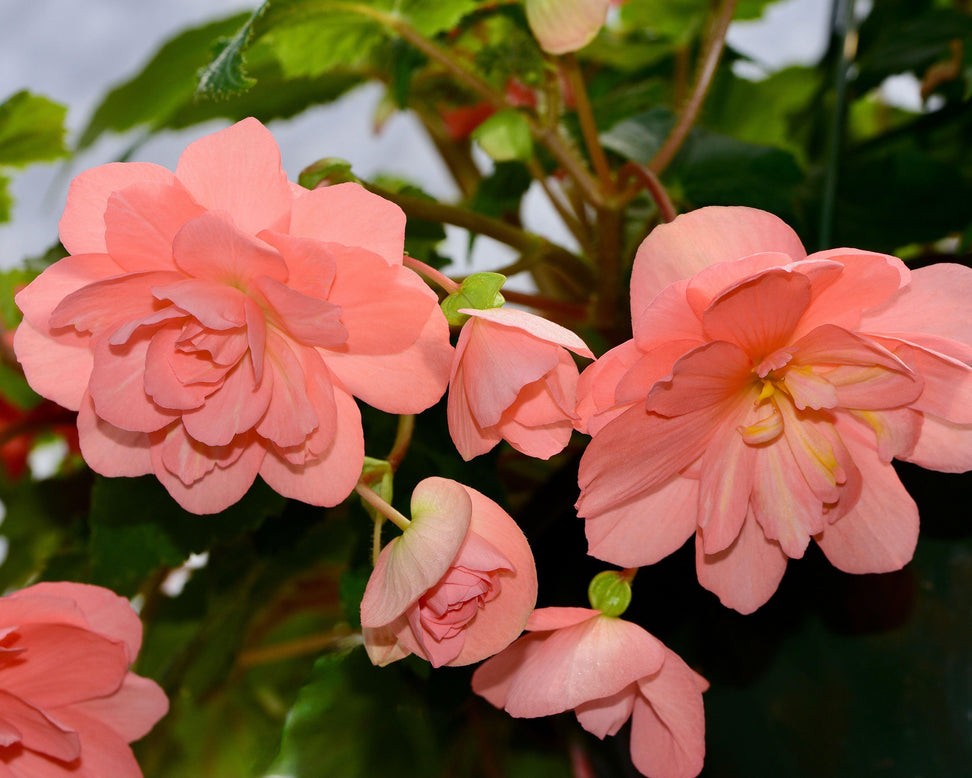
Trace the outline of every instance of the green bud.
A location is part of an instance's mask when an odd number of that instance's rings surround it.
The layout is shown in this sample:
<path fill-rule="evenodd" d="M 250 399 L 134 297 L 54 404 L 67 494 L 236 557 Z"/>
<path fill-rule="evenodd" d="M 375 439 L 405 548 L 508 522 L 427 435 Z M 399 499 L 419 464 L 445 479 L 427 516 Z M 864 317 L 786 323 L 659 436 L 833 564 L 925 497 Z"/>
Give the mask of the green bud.
<path fill-rule="evenodd" d="M 487 154 L 495 161 L 529 160 L 533 155 L 533 143 L 529 125 L 523 114 L 518 110 L 511 108 L 496 112 L 473 131 L 472 137 Z"/>
<path fill-rule="evenodd" d="M 502 274 L 490 272 L 483 272 L 468 276 L 462 283 L 459 289 L 445 298 L 441 303 L 441 307 L 450 325 L 458 326 L 462 324 L 468 319 L 468 315 L 459 313 L 460 309 L 467 309 L 486 310 L 492 308 L 502 307 L 505 301 L 500 291 L 507 278 Z"/>
<path fill-rule="evenodd" d="M 349 182 L 360 183 L 360 179 L 351 172 L 351 163 L 337 157 L 328 157 L 318 160 L 302 170 L 298 177 L 298 184 L 305 188 L 312 189 L 317 187 Z"/>
<path fill-rule="evenodd" d="M 610 570 L 601 572 L 592 579 L 588 588 L 588 595 L 592 608 L 601 611 L 604 615 L 616 617 L 624 613 L 630 603 L 632 595 L 630 580 L 620 572 Z"/>

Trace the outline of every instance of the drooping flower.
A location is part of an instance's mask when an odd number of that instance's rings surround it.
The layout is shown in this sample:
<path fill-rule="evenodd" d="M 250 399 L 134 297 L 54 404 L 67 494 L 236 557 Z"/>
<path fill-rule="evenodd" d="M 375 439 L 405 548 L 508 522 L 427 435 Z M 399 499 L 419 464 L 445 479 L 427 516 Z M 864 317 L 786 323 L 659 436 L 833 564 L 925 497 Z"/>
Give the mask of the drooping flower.
<path fill-rule="evenodd" d="M 531 29 L 543 49 L 551 54 L 563 54 L 581 49 L 593 40 L 600 28 L 605 23 L 611 0 L 524 0 L 526 15 Z"/>
<path fill-rule="evenodd" d="M 412 523 L 382 550 L 361 602 L 361 618 L 367 650 L 374 664 L 385 665 L 413 652 L 437 666 L 458 666 L 477 662 L 505 648 L 520 634 L 537 598 L 537 578 L 533 557 L 522 531 L 501 507 L 477 491 L 449 479 L 430 477 L 417 484 L 411 499 Z"/>
<path fill-rule="evenodd" d="M 613 349 L 584 373 L 579 384 L 581 427 L 594 436 L 580 464 L 578 513 L 586 518 L 590 554 L 623 566 L 646 566 L 671 553 L 695 533 L 698 580 L 729 606 L 745 613 L 755 610 L 775 592 L 789 558 L 801 558 L 812 536 L 835 567 L 854 574 L 898 570 L 911 559 L 918 534 L 918 510 L 890 466 L 893 457 L 951 473 L 972 469 L 972 270 L 949 263 L 910 271 L 895 257 L 848 248 L 807 254 L 793 231 L 773 215 L 752 209 L 712 207 L 685 214 L 653 231 L 638 250 L 630 288 L 634 338 Z"/>
<path fill-rule="evenodd" d="M 20 778 L 69 778 L 73 776 L 116 776 L 120 778 L 139 778 L 142 774 L 128 744 L 144 736 L 168 710 L 168 700 L 156 683 L 128 671 L 141 646 L 142 624 L 126 600 L 101 587 L 65 582 L 37 584 L 0 599 L 0 772 Z"/>
<path fill-rule="evenodd" d="M 257 120 L 249 119 L 188 145 L 174 173 L 151 163 L 116 163 L 87 170 L 73 181 L 59 229 L 64 246 L 73 254 L 50 267 L 15 298 L 25 314 L 14 344 L 31 385 L 41 394 L 77 411 L 82 454 L 93 470 L 112 477 L 154 473 L 183 508 L 198 513 L 218 512 L 242 497 L 258 474 L 279 493 L 314 504 L 335 505 L 352 491 L 363 462 L 362 428 L 354 396 L 391 413 L 415 413 L 438 401 L 445 388 L 451 356 L 447 326 L 432 292 L 403 263 L 404 215 L 398 207 L 350 183 L 308 191 L 287 181 L 273 137 Z"/>
<path fill-rule="evenodd" d="M 461 309 L 469 318 L 460 333 L 452 367 L 447 410 L 450 434 L 459 452 L 467 461 L 490 450 L 503 439 L 528 456 L 547 459 L 564 449 L 573 430 L 578 370 L 567 349 L 588 358 L 593 356 L 579 337 L 565 328 L 523 311 L 504 308 L 491 308 L 486 310 Z"/>
<path fill-rule="evenodd" d="M 514 717 L 534 718 L 573 710 L 581 726 L 599 738 L 615 734 L 631 718 L 630 752 L 634 766 L 649 778 L 691 778 L 701 771 L 705 754 L 702 692 L 708 688 L 707 682 L 689 668 L 680 657 L 635 623 L 585 608 L 552 607 L 535 610 L 526 624 L 527 634 L 477 669 L 472 678 L 472 690 Z"/>

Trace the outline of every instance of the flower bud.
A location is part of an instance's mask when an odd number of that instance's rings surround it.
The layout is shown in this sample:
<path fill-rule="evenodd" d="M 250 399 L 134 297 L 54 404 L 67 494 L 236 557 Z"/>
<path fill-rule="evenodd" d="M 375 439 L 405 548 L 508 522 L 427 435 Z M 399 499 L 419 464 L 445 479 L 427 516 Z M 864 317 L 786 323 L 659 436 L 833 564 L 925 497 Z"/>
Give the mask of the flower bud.
<path fill-rule="evenodd" d="M 593 578 L 588 588 L 588 596 L 592 607 L 607 616 L 617 617 L 624 613 L 631 601 L 631 584 L 629 578 L 619 571 L 608 570 L 600 573 Z"/>
<path fill-rule="evenodd" d="M 472 274 L 463 281 L 458 290 L 445 298 L 441 303 L 441 307 L 450 325 L 461 326 L 470 316 L 458 312 L 463 308 L 482 310 L 501 307 L 506 302 L 499 292 L 507 278 L 502 274 L 490 272 Z"/>

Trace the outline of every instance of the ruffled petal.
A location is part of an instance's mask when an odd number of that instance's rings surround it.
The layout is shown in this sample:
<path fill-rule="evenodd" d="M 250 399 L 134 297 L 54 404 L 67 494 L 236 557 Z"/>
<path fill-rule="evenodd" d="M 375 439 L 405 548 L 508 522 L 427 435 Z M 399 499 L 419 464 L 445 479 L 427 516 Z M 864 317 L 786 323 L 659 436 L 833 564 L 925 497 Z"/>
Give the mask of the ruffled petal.
<path fill-rule="evenodd" d="M 910 452 L 898 454 L 897 458 L 905 460 L 929 469 L 951 473 L 961 473 L 972 470 L 972 424 L 959 425 L 927 413 L 922 415 L 919 436 Z"/>
<path fill-rule="evenodd" d="M 586 358 L 593 359 L 593 355 L 581 338 L 571 331 L 555 323 L 524 311 L 504 307 L 484 310 L 470 309 L 460 309 L 460 312 L 484 321 L 489 321 L 505 327 L 518 330 L 539 340 L 563 347 Z"/>
<path fill-rule="evenodd" d="M 127 742 L 132 742 L 141 738 L 166 714 L 169 708 L 168 699 L 158 684 L 151 680 L 129 672 L 118 691 L 108 697 L 94 698 L 72 704 L 73 710 L 98 721 L 111 729 Z"/>
<path fill-rule="evenodd" d="M 172 245 L 172 252 L 175 263 L 183 271 L 198 281 L 213 281 L 228 287 L 245 288 L 251 280 L 264 275 L 279 281 L 286 281 L 288 276 L 287 265 L 278 252 L 233 224 L 221 213 L 207 211 L 184 225 L 175 236 Z"/>
<path fill-rule="evenodd" d="M 103 420 L 96 414 L 93 402 L 89 395 L 85 394 L 78 416 L 77 423 L 80 449 L 86 464 L 94 471 L 108 477 L 133 477 L 153 472 L 150 451 L 150 441 L 147 433 L 123 430 Z"/>
<path fill-rule="evenodd" d="M 631 715 L 635 700 L 638 695 L 638 684 L 633 683 L 615 694 L 610 696 L 590 701 L 577 706 L 575 713 L 578 721 L 584 729 L 602 740 L 606 736 L 612 736 L 616 734 Z"/>

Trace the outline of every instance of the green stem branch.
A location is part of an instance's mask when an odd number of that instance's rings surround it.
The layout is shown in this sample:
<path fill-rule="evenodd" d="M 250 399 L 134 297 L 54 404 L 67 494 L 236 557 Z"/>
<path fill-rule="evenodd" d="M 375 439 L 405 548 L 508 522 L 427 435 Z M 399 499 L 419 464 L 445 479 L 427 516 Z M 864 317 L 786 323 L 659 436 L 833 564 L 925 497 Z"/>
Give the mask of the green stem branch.
<path fill-rule="evenodd" d="M 410 520 L 398 511 L 366 484 L 360 482 L 355 486 L 355 490 L 364 501 L 373 508 L 403 531 L 411 524 Z"/>

